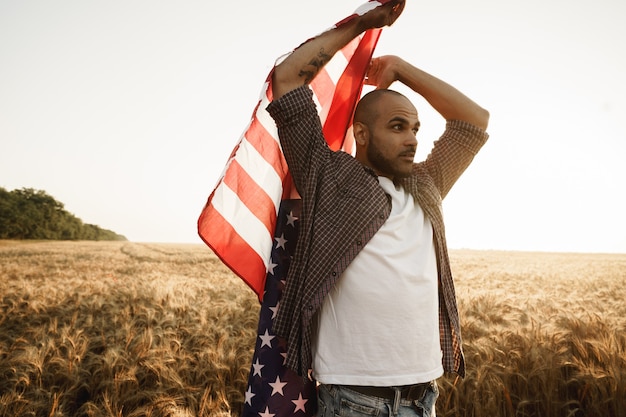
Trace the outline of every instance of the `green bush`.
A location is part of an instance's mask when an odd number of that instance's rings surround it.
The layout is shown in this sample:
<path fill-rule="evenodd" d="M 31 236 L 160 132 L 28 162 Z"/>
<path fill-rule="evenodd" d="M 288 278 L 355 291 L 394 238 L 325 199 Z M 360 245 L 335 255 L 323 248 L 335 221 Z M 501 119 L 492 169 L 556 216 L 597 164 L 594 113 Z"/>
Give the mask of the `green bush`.
<path fill-rule="evenodd" d="M 125 237 L 109 230 L 103 229 L 96 225 L 85 224 L 78 218 L 64 209 L 64 205 L 42 190 L 35 190 L 31 188 L 25 188 L 8 191 L 0 186 L 0 239 L 26 239 L 49 240 L 127 240 Z"/>

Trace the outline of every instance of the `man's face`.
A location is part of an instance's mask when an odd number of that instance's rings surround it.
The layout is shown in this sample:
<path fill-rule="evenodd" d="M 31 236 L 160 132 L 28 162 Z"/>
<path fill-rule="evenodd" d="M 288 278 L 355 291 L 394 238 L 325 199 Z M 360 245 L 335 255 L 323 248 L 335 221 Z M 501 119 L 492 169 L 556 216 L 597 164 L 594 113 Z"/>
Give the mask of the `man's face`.
<path fill-rule="evenodd" d="M 377 116 L 373 123 L 369 123 L 369 130 L 368 140 L 365 146 L 366 163 L 379 175 L 394 179 L 404 178 L 411 174 L 417 145 L 416 134 L 420 125 L 416 109 L 408 99 L 402 96 L 393 94 L 385 94 L 379 98 L 377 105 Z"/>

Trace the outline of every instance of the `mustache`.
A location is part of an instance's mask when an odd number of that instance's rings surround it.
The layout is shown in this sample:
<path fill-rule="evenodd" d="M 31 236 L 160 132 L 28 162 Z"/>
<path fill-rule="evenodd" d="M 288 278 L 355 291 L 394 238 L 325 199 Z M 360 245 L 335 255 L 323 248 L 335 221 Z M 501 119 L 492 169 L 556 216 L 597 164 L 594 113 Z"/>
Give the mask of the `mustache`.
<path fill-rule="evenodd" d="M 404 157 L 408 156 L 409 157 L 414 157 L 416 153 L 416 147 L 412 147 L 402 151 L 399 155 L 399 156 Z"/>

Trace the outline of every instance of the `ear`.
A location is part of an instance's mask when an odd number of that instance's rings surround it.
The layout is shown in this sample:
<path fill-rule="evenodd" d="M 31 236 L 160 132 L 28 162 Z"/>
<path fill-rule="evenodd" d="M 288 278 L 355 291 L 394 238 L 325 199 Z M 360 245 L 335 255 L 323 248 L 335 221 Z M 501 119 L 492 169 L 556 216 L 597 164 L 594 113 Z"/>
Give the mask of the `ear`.
<path fill-rule="evenodd" d="M 364 146 L 369 138 L 369 131 L 368 127 L 364 124 L 360 122 L 355 122 L 353 125 L 353 135 L 357 144 L 357 145 Z"/>

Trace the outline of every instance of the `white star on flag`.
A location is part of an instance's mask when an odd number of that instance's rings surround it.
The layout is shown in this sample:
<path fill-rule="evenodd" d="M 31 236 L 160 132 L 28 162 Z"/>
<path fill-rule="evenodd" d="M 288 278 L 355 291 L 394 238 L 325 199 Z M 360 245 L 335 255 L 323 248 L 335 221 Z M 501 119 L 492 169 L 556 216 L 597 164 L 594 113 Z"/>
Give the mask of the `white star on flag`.
<path fill-rule="evenodd" d="M 265 346 L 272 347 L 271 340 L 275 338 L 275 336 L 271 335 L 269 335 L 268 331 L 266 328 L 264 335 L 259 335 L 259 337 L 261 340 L 261 347 Z"/>
<path fill-rule="evenodd" d="M 276 415 L 269 412 L 269 407 L 266 406 L 265 412 L 259 414 L 260 417 L 273 417 Z"/>
<path fill-rule="evenodd" d="M 303 399 L 301 393 L 299 393 L 299 398 L 296 400 L 292 400 L 296 407 L 295 408 L 294 413 L 298 412 L 300 409 L 302 412 L 306 412 L 305 407 L 306 402 L 308 402 L 308 399 Z"/>
<path fill-rule="evenodd" d="M 269 308 L 272 312 L 272 317 L 270 318 L 274 319 L 276 317 L 279 306 L 279 303 L 277 303 L 277 305 L 273 307 L 269 307 Z"/>
<path fill-rule="evenodd" d="M 273 262 L 270 258 L 270 261 L 267 267 L 267 273 L 271 274 L 273 277 L 274 273 L 274 268 L 279 265 L 274 263 Z"/>
<path fill-rule="evenodd" d="M 256 361 L 253 365 L 254 370 L 253 375 L 253 376 L 257 375 L 260 377 L 262 377 L 261 370 L 265 365 L 260 364 L 258 359 L 258 357 Z"/>
<path fill-rule="evenodd" d="M 293 216 L 293 211 L 292 211 L 288 214 L 287 215 L 287 225 L 290 225 L 295 227 L 295 221 L 299 220 L 298 219 L 297 217 Z"/>
<path fill-rule="evenodd" d="M 278 393 L 282 396 L 284 396 L 283 389 L 286 384 L 287 386 L 287 382 L 281 382 L 280 378 L 278 375 L 274 383 L 269 383 L 269 384 L 272 388 L 272 392 L 271 396 L 272 396 Z"/>
<path fill-rule="evenodd" d="M 285 245 L 287 242 L 288 241 L 284 238 L 284 234 L 283 234 L 279 237 L 275 238 L 275 239 L 277 243 L 277 248 L 279 247 L 285 249 Z"/>
<path fill-rule="evenodd" d="M 251 402 L 252 398 L 257 394 L 253 394 L 251 386 L 248 386 L 248 388 L 246 392 L 245 393 L 245 403 L 251 406 Z"/>

